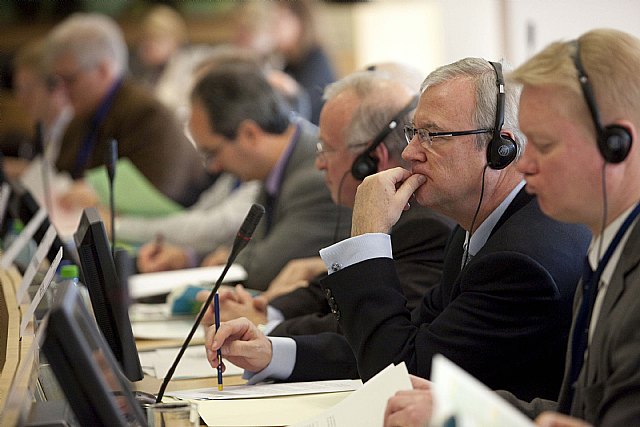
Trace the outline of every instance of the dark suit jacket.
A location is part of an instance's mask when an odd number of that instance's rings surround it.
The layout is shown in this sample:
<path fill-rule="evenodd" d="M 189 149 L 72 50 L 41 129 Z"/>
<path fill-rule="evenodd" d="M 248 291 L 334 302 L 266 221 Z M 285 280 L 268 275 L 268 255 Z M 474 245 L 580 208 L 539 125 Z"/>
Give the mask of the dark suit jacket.
<path fill-rule="evenodd" d="M 323 282 L 324 288 L 335 300 L 341 315 L 340 325 L 355 355 L 360 376 L 366 381 L 389 364 L 404 361 L 411 373 L 429 379 L 432 355 L 440 352 L 490 387 L 510 390 L 519 396 L 557 396 L 563 370 L 563 355 L 565 351 L 571 315 L 570 310 L 573 294 L 581 273 L 582 260 L 591 236 L 585 227 L 558 223 L 540 212 L 537 201 L 523 191 L 519 193 L 495 226 L 485 245 L 460 272 L 465 232 L 458 227 L 453 233 L 446 252 L 442 283 L 426 294 L 422 305 L 411 313 L 404 307 L 404 299 L 391 259 L 374 259 L 359 263 L 329 275 Z M 328 362 L 321 361 L 324 372 L 341 363 L 337 359 L 348 354 L 337 335 L 325 334 L 315 341 L 304 337 L 294 337 L 298 345 L 296 366 L 292 376 L 311 375 L 319 345 L 331 345 L 335 351 Z M 340 374 L 346 374 L 351 359 L 345 358 Z M 329 354 L 321 348 L 320 354 Z"/>
<path fill-rule="evenodd" d="M 180 203 L 186 205 L 193 203 L 199 194 L 207 185 L 206 172 L 195 150 L 188 141 L 173 114 L 143 89 L 125 79 L 116 94 L 110 109 L 97 131 L 97 140 L 87 162 L 79 172 L 104 165 L 108 146 L 112 137 L 118 141 L 119 157 L 127 157 L 152 184 L 167 196 Z M 63 138 L 61 151 L 57 163 L 58 170 L 73 172 L 80 148 L 90 127 L 91 117 L 75 117 L 69 125 Z"/>
<path fill-rule="evenodd" d="M 636 224 L 630 234 L 614 272 L 606 293 L 589 348 L 588 356 L 576 384 L 576 389 L 572 404 L 571 415 L 581 418 L 596 426 L 604 427 L 615 426 L 640 426 L 640 225 Z M 558 405 L 554 402 L 537 399 L 529 404 L 515 401 L 512 396 L 509 400 L 533 418 L 544 410 L 557 410 Z M 565 377 L 560 394 L 560 401 L 567 399 L 570 385 Z M 574 309 L 578 308 L 582 297 L 581 286 L 577 288 Z M 566 360 L 567 372 L 571 362 L 570 348 Z"/>
<path fill-rule="evenodd" d="M 407 211 L 404 211 L 391 231 L 394 264 L 406 298 L 408 308 L 413 309 L 419 305 L 427 289 L 439 283 L 441 276 L 445 245 L 454 223 L 447 218 L 421 206 L 416 206 Z M 273 336 L 284 336 L 310 334 L 325 332 L 340 332 L 339 325 L 328 304 L 319 281 L 327 275 L 325 273 L 310 282 L 308 287 L 301 288 L 274 299 L 270 304 L 284 315 L 286 319 L 269 333 Z"/>
<path fill-rule="evenodd" d="M 264 291 L 270 283 L 290 259 L 317 256 L 320 249 L 333 243 L 337 223 L 339 219 L 337 238 L 342 239 L 348 236 L 351 226 L 351 217 L 347 209 L 335 205 L 325 184 L 323 174 L 315 168 L 315 145 L 317 141 L 317 127 L 301 119 L 299 123 L 300 131 L 298 139 L 285 168 L 279 192 L 273 204 L 271 226 L 268 230 L 266 217 L 259 223 L 252 240 L 235 261 L 247 270 L 246 287 Z M 257 203 L 267 206 L 267 194 L 264 187 L 257 198 Z"/>

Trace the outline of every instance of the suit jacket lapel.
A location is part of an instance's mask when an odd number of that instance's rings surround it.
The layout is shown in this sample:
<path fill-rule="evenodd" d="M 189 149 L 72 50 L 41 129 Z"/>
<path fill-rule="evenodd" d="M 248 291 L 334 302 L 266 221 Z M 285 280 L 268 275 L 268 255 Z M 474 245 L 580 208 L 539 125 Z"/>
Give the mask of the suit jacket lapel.
<path fill-rule="evenodd" d="M 611 311 L 625 289 L 625 278 L 628 273 L 636 267 L 640 261 L 640 223 L 637 222 L 630 234 L 623 250 L 618 264 L 615 269 L 608 287 L 599 316 L 606 317 Z"/>
<path fill-rule="evenodd" d="M 514 198 L 503 214 L 498 221 L 490 233 L 490 237 L 515 213 L 531 201 L 535 197 L 526 192 L 524 186 Z"/>

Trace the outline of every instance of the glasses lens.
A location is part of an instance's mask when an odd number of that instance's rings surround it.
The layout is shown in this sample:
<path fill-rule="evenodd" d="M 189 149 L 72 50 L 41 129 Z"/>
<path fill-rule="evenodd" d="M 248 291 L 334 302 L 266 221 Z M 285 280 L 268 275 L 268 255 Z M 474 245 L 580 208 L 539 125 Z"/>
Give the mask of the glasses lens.
<path fill-rule="evenodd" d="M 413 126 L 407 125 L 404 128 L 404 132 L 407 143 L 408 144 L 411 142 L 415 135 L 416 131 L 416 130 Z"/>

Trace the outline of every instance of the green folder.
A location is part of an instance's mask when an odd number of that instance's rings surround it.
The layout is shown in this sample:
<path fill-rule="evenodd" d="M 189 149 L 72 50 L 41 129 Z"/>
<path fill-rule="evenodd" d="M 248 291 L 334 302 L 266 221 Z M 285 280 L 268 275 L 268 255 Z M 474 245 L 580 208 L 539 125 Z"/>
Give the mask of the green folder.
<path fill-rule="evenodd" d="M 183 207 L 163 194 L 155 187 L 150 182 L 132 163 L 128 158 L 120 158 L 117 163 L 114 184 L 115 211 L 120 214 L 149 217 L 169 215 L 181 211 Z M 109 206 L 109 182 L 105 166 L 86 171 L 85 180 L 97 193 L 101 203 L 105 206 Z"/>

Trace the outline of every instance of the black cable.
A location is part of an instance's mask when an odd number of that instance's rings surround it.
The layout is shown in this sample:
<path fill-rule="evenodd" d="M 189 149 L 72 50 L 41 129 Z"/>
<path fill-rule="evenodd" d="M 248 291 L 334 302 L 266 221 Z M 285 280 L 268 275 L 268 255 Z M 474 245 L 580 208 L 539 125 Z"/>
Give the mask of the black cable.
<path fill-rule="evenodd" d="M 469 248 L 471 239 L 473 232 L 473 228 L 483 200 L 485 185 L 485 174 L 488 167 L 488 163 L 484 167 L 482 174 L 481 192 L 477 207 L 473 216 L 471 224 L 469 231 L 469 238 L 466 243 L 466 247 L 464 253 L 464 261 L 462 265 L 462 269 L 466 265 L 469 255 Z"/>
<path fill-rule="evenodd" d="M 338 235 L 341 218 L 342 209 L 341 204 L 341 193 L 344 181 L 347 176 L 351 171 L 346 171 L 340 180 L 338 190 L 336 205 L 337 211 L 335 229 L 334 227 L 333 242 L 334 244 L 338 242 Z"/>
<path fill-rule="evenodd" d="M 603 213 L 600 233 L 600 237 L 597 252 L 597 262 L 599 263 L 601 258 L 603 241 L 604 236 L 604 231 L 606 227 L 608 214 L 608 205 L 606 187 L 606 174 L 605 176 L 607 161 L 603 162 L 601 177 L 601 181 L 603 200 Z"/>

